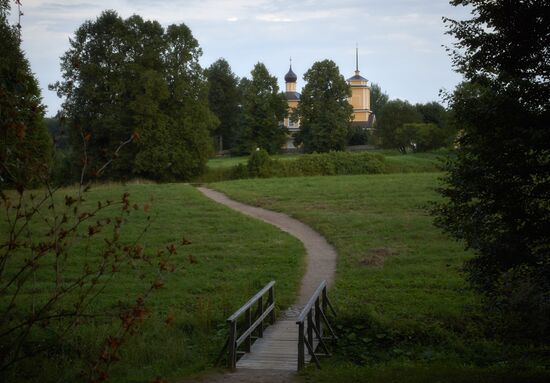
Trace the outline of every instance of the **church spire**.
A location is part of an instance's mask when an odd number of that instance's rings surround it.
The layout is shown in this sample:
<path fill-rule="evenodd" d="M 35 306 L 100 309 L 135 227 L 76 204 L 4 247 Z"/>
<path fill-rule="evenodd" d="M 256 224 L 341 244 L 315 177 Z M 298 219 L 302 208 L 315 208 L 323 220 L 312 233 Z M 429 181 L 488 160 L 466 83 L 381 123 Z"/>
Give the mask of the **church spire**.
<path fill-rule="evenodd" d="M 358 75 L 359 75 L 360 72 L 358 68 L 358 44 L 356 44 L 356 67 L 355 74 Z"/>

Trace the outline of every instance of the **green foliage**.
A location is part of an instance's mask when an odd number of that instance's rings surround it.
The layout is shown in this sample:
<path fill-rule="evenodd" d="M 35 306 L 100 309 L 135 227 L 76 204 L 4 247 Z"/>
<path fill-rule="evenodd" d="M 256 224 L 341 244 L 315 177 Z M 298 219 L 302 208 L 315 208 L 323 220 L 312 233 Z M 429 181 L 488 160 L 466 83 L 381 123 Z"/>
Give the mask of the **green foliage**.
<path fill-rule="evenodd" d="M 406 135 L 398 135 L 397 132 L 407 123 L 422 123 L 422 116 L 413 105 L 408 102 L 397 99 L 388 102 L 377 117 L 375 132 L 377 138 L 383 148 L 396 148 L 405 153 L 410 143 L 406 138 Z"/>
<path fill-rule="evenodd" d="M 353 146 L 354 145 L 365 145 L 370 142 L 371 135 L 368 130 L 361 126 L 357 126 L 351 125 L 348 135 L 348 140 L 347 145 Z"/>
<path fill-rule="evenodd" d="M 2 190 L 6 185 L 29 186 L 43 182 L 51 163 L 52 145 L 44 120 L 44 107 L 41 101 L 40 89 L 20 46 L 19 33 L 18 29 L 9 25 L 8 18 L 10 7 L 8 1 L 1 1 L 0 6 L 0 59 L 0 184 Z"/>
<path fill-rule="evenodd" d="M 334 62 L 330 60 L 324 60 L 313 64 L 311 68 L 304 74 L 305 85 L 302 91 L 300 102 L 293 114 L 293 120 L 300 120 L 300 130 L 295 139 L 296 144 L 303 144 L 305 153 L 318 152 L 327 152 L 333 150 L 344 150 L 350 134 L 351 120 L 353 109 L 347 100 L 351 93 L 351 89 Z"/>
<path fill-rule="evenodd" d="M 456 133 L 451 124 L 448 123 L 448 112 L 443 106 L 436 102 L 412 105 L 406 101 L 397 100 L 393 100 L 388 102 L 383 110 L 378 116 L 376 127 L 376 135 L 383 148 L 398 148 L 402 153 L 406 153 L 408 149 L 415 151 L 427 151 L 449 146 L 454 140 Z"/>
<path fill-rule="evenodd" d="M 106 178 L 125 178 L 140 176 L 160 180 L 188 179 L 203 172 L 211 149 L 210 130 L 217 125 L 217 119 L 208 108 L 208 87 L 198 61 L 202 51 L 188 27 L 183 24 L 170 26 L 165 30 L 157 21 L 146 21 L 136 15 L 124 20 L 113 11 L 106 11 L 94 21 L 87 21 L 76 31 L 70 48 L 61 59 L 63 81 L 53 85 L 59 95 L 66 97 L 63 106 L 63 118 L 67 120 L 73 152 L 80 157 L 86 148 L 86 170 L 93 175 L 99 171 L 98 167 L 116 157 L 116 161 L 101 175 Z M 127 141 L 131 136 L 136 143 L 120 153 L 116 151 L 121 142 Z M 75 164 L 83 163 L 82 159 L 75 158 Z"/>
<path fill-rule="evenodd" d="M 292 159 L 282 160 L 270 158 L 266 151 L 259 150 L 253 153 L 248 160 L 246 168 L 241 163 L 229 169 L 220 169 L 212 171 L 210 177 L 203 181 L 210 182 L 235 179 L 257 177 L 265 178 L 272 177 L 287 177 L 340 175 L 357 174 L 377 174 L 386 172 L 386 164 L 383 156 L 364 152 L 359 153 L 347 152 L 335 152 L 306 154 Z"/>
<path fill-rule="evenodd" d="M 56 149 L 66 150 L 68 148 L 67 135 L 59 119 L 60 118 L 48 118 L 48 117 L 44 119 L 49 133 L 53 141 L 54 145 Z"/>
<path fill-rule="evenodd" d="M 454 124 L 461 129 L 456 156 L 446 164 L 448 173 L 444 178 L 444 185 L 439 192 L 446 200 L 435 208 L 438 225 L 455 238 L 464 241 L 477 255 L 465 265 L 470 281 L 485 295 L 489 312 L 496 312 L 495 318 L 507 318 L 500 328 L 505 337 L 524 341 L 528 338 L 547 343 L 550 338 L 548 322 L 550 286 L 550 139 L 548 124 L 550 120 L 550 77 L 547 52 L 549 25 L 547 18 L 548 2 L 521 1 L 517 2 L 465 1 L 454 0 L 453 5 L 470 5 L 473 9 L 471 19 L 463 21 L 446 20 L 449 34 L 457 39 L 453 60 L 456 69 L 465 76 L 468 82 L 461 84 L 450 97 Z"/>
<path fill-rule="evenodd" d="M 242 94 L 242 117 L 237 134 L 237 143 L 236 152 L 240 154 L 247 154 L 252 153 L 258 148 L 264 149 L 271 154 L 279 152 L 286 141 L 287 130 L 281 125 L 287 113 L 287 103 L 283 94 L 279 92 L 276 76 L 271 76 L 264 64 L 258 62 L 251 72 L 251 79 L 243 78 L 239 84 Z"/>
<path fill-rule="evenodd" d="M 385 172 L 385 164 L 382 156 L 365 152 L 358 153 L 333 151 L 326 153 L 318 153 L 308 154 L 298 157 L 296 160 L 280 162 L 281 173 L 286 176 L 305 176 L 328 175 L 370 174 L 376 174 Z"/>
<path fill-rule="evenodd" d="M 431 123 L 437 125 L 441 129 L 445 131 L 448 127 L 449 114 L 447 110 L 440 104 L 436 102 L 428 102 L 430 103 L 423 104 L 419 103 L 415 105 L 418 112 L 422 115 L 422 119 L 424 123 Z"/>
<path fill-rule="evenodd" d="M 371 109 L 376 116 L 380 115 L 384 107 L 389 100 L 389 95 L 382 91 L 381 87 L 375 83 L 371 83 Z"/>
<path fill-rule="evenodd" d="M 221 137 L 222 141 L 222 147 L 217 148 L 221 150 L 231 149 L 235 143 L 235 135 L 238 130 L 238 126 L 240 119 L 240 111 L 241 95 L 238 88 L 239 80 L 237 76 L 231 71 L 231 68 L 225 59 L 220 58 L 209 66 L 206 72 L 209 88 L 208 97 L 210 108 L 220 121 L 220 124 L 213 133 L 217 138 Z"/>
<path fill-rule="evenodd" d="M 433 123 L 405 123 L 395 131 L 397 141 L 403 144 L 403 150 L 409 147 L 416 152 L 422 152 L 437 149 L 446 145 L 446 139 L 445 132 L 437 125 Z"/>
<path fill-rule="evenodd" d="M 269 177 L 271 174 L 272 160 L 271 160 L 267 151 L 263 149 L 260 149 L 253 152 L 250 156 L 247 163 L 248 176 L 253 177 L 263 177 L 261 178 Z M 240 173 L 240 170 L 236 171 Z"/>

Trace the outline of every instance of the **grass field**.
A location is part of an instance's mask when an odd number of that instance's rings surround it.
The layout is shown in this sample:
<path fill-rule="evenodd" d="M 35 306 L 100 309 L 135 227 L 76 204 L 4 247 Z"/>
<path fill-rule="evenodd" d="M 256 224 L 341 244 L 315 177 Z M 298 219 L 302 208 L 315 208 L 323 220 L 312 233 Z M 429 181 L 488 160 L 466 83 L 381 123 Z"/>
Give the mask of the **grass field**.
<path fill-rule="evenodd" d="M 152 297 L 150 317 L 136 336 L 122 349 L 121 362 L 115 364 L 110 374 L 112 382 L 151 382 L 158 376 L 174 379 L 210 369 L 225 340 L 225 319 L 263 285 L 271 280 L 276 280 L 276 298 L 281 308 L 285 308 L 292 303 L 302 274 L 304 250 L 302 244 L 292 237 L 268 225 L 243 216 L 208 200 L 193 188 L 182 184 L 149 185 L 110 185 L 94 187 L 87 197 L 87 204 L 94 205 L 100 200 L 116 199 L 126 191 L 130 193 L 130 200 L 141 204 L 150 201 L 153 222 L 141 243 L 148 249 L 163 248 L 165 244 L 181 241 L 182 235 L 193 243 L 178 252 L 175 261 L 179 266 L 175 272 L 166 275 L 164 288 L 157 291 Z M 81 326 L 78 332 L 45 359 L 22 365 L 7 381 L 73 382 L 79 380 L 76 374 L 85 366 L 77 359 L 71 358 L 78 350 L 83 350 L 93 359 L 99 355 L 99 349 L 107 334 L 120 323 L 117 318 L 105 317 Z M 94 304 L 94 313 L 108 312 L 120 300 L 133 300 L 150 280 L 142 281 L 138 275 L 149 270 L 127 268 L 121 271 Z M 36 273 L 36 280 L 17 303 L 23 308 L 30 306 L 32 300 L 47 296 L 52 291 L 51 268 L 46 264 Z M 121 233 L 127 242 L 134 239 L 145 225 L 146 213 L 135 211 Z M 63 277 L 69 282 L 90 259 L 83 256 L 83 248 L 79 247 L 70 254 L 69 264 Z M 101 245 L 101 240 L 92 244 L 92 255 Z M 174 319 L 170 326 L 164 323 L 169 313 Z M 34 230 L 40 233 L 45 232 L 44 226 L 37 225 Z M 71 189 L 60 192 L 60 206 L 63 194 L 75 192 Z M 0 228 L 3 234 L 6 222 L 3 217 Z M 0 308 L 7 302 L 0 297 Z M 188 256 L 193 256 L 194 262 L 189 262 Z"/>
<path fill-rule="evenodd" d="M 453 242 L 432 225 L 432 219 L 425 210 L 426 205 L 437 197 L 434 191 L 439 173 L 416 173 L 363 176 L 319 177 L 232 181 L 210 185 L 240 201 L 287 213 L 315 228 L 334 244 L 339 254 L 335 287 L 330 291 L 339 310 L 338 327 L 341 336 L 336 357 L 327 362 L 322 370 L 309 372 L 304 378 L 317 382 L 348 382 L 361 381 L 384 382 L 468 382 L 472 381 L 503 382 L 543 381 L 550 377 L 550 372 L 537 370 L 545 364 L 541 351 L 525 346 L 505 346 L 486 334 L 487 328 L 478 297 L 470 290 L 461 273 L 461 264 L 472 255 L 464 251 L 461 244 Z"/>

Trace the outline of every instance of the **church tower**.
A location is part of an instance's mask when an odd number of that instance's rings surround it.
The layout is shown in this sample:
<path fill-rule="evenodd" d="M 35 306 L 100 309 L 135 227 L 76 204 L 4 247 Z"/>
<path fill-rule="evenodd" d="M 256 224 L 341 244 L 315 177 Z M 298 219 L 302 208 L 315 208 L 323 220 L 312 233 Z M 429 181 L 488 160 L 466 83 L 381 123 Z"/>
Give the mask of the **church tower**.
<path fill-rule="evenodd" d="M 290 65 L 289 70 L 285 76 L 285 96 L 288 104 L 289 110 L 289 115 L 297 107 L 300 101 L 300 94 L 296 90 L 297 75 L 292 71 L 292 59 L 290 59 Z M 289 130 L 290 136 L 288 141 L 285 148 L 290 149 L 294 148 L 293 141 L 293 135 L 299 131 L 299 121 L 293 121 L 288 117 L 284 119 L 283 125 Z"/>
<path fill-rule="evenodd" d="M 353 106 L 353 125 L 365 128 L 371 128 L 374 121 L 374 116 L 371 109 L 371 95 L 370 88 L 368 85 L 368 80 L 361 76 L 358 66 L 358 48 L 356 48 L 356 66 L 355 75 L 347 80 L 351 88 L 352 94 L 348 101 Z"/>

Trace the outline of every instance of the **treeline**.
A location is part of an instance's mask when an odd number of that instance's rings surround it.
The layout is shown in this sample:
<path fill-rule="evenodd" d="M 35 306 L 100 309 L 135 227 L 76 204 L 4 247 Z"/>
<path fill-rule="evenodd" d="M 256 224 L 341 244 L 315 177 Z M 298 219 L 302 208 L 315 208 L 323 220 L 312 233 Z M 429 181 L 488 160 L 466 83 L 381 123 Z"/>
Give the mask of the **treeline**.
<path fill-rule="evenodd" d="M 371 131 L 364 131 L 356 128 L 351 135 L 350 145 L 368 144 L 387 149 L 398 149 L 403 153 L 428 151 L 452 146 L 457 136 L 458 129 L 452 118 L 452 111 L 437 102 L 433 102 L 412 104 L 405 100 L 396 99 L 390 100 L 388 94 L 384 92 L 378 84 L 371 83 L 371 109 L 375 115 L 375 123 Z"/>
<path fill-rule="evenodd" d="M 50 86 L 64 101 L 55 119 L 44 119 L 44 112 L 35 78 L 29 74 L 28 85 L 23 88 L 13 85 L 13 89 L 27 91 L 26 106 L 9 106 L 34 110 L 30 121 L 20 125 L 30 129 L 12 129 L 12 136 L 7 136 L 2 148 L 3 179 L 10 181 L 22 176 L 8 175 L 18 169 L 29 169 L 33 158 L 38 166 L 50 169 L 50 175 L 59 183 L 69 183 L 85 178 L 124 180 L 139 177 L 161 181 L 190 180 L 204 173 L 208 158 L 216 152 L 226 151 L 236 155 L 248 155 L 260 147 L 270 154 L 279 153 L 289 136 L 281 121 L 287 116 L 301 124 L 300 133 L 292 139 L 306 153 L 342 150 L 349 145 L 366 143 L 402 150 L 428 150 L 449 145 L 456 135 L 448 121 L 448 113 L 441 105 L 434 103 L 413 106 L 401 100 L 388 101 L 388 96 L 374 83 L 372 87 L 372 107 L 378 118 L 373 131 L 352 128 L 352 108 L 348 101 L 350 87 L 334 62 L 330 60 L 317 61 L 304 75 L 305 84 L 298 109 L 290 112 L 284 95 L 277 86 L 277 80 L 262 63 L 256 63 L 248 77 L 237 78 L 226 60 L 220 59 L 204 70 L 198 62 L 203 51 L 185 23 L 164 28 L 157 21 L 147 21 L 136 15 L 123 19 L 115 11 L 105 11 L 97 19 L 83 23 L 70 40 L 70 47 L 61 59 L 62 80 Z M 5 67 L 30 69 L 22 54 L 7 57 L 16 60 Z M 8 153 L 20 152 L 17 162 L 10 165 Z M 56 150 L 53 157 L 49 137 L 53 137 Z M 49 173 L 43 169 L 29 174 Z M 27 144 L 23 145 L 21 138 L 26 135 Z M 9 122 L 11 117 L 7 116 L 2 121 Z M 2 77 L 8 79 L 13 78 L 13 74 Z M 33 124 L 41 127 L 32 130 Z"/>

